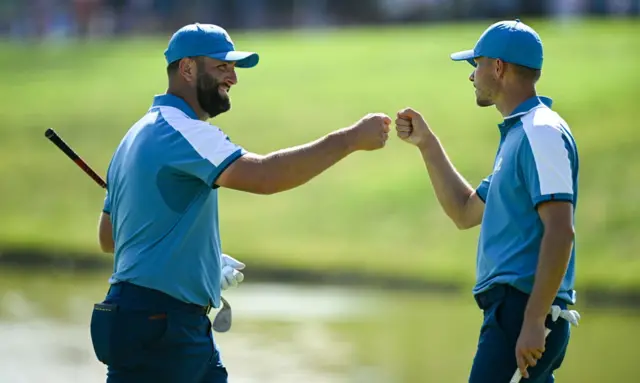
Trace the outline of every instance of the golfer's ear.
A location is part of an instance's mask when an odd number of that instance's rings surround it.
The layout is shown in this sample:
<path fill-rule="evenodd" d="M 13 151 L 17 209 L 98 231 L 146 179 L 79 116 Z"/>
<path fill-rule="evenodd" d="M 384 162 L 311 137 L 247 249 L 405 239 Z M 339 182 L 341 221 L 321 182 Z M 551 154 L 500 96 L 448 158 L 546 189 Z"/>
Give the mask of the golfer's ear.
<path fill-rule="evenodd" d="M 500 59 L 496 59 L 494 62 L 495 71 L 496 75 L 498 78 L 503 77 L 506 71 L 506 63 Z"/>
<path fill-rule="evenodd" d="M 197 64 L 195 60 L 191 58 L 182 58 L 179 63 L 179 68 L 178 73 L 188 82 L 196 81 L 195 80 L 197 77 Z"/>

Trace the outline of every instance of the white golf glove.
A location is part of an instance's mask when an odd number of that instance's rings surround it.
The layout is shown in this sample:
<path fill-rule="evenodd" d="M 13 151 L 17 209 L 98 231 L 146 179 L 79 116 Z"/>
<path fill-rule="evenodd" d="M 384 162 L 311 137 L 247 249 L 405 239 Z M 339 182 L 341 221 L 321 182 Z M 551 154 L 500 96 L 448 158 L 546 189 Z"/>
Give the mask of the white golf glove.
<path fill-rule="evenodd" d="M 237 287 L 244 279 L 244 274 L 240 270 L 244 269 L 245 264 L 226 254 L 222 253 L 221 256 L 221 289 L 226 290 L 232 287 Z"/>

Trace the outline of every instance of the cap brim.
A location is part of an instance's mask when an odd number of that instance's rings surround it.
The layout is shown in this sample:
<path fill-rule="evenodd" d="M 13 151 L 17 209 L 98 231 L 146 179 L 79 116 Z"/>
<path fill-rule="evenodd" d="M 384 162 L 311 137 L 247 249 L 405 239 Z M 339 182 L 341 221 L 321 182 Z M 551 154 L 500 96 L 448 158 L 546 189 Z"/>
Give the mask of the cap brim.
<path fill-rule="evenodd" d="M 455 61 L 466 61 L 475 67 L 476 65 L 475 60 L 476 56 L 475 55 L 474 50 L 466 50 L 464 51 L 456 52 L 450 55 L 451 59 Z"/>
<path fill-rule="evenodd" d="M 223 61 L 232 61 L 236 62 L 236 67 L 243 68 L 251 68 L 257 65 L 259 61 L 259 55 L 254 52 L 234 51 L 230 51 L 230 52 L 208 55 L 209 57 L 217 59 Z"/>

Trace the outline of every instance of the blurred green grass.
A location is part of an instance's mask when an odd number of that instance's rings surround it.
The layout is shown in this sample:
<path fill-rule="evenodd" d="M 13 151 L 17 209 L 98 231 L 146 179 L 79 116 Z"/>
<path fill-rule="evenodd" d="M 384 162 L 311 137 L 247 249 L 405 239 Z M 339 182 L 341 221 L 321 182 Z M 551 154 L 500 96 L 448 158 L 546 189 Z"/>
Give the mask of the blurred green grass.
<path fill-rule="evenodd" d="M 233 111 L 211 121 L 250 151 L 264 153 L 311 140 L 352 123 L 366 113 L 380 111 L 391 114 L 409 105 L 421 110 L 442 140 L 457 168 L 475 185 L 490 171 L 498 140 L 498 111 L 475 107 L 468 65 L 449 61 L 450 52 L 470 48 L 488 23 L 380 29 L 353 29 L 317 32 L 231 33 L 238 49 L 259 51 L 262 63 L 252 70 L 239 70 L 239 84 L 232 91 Z M 125 132 L 148 108 L 153 95 L 166 91 L 165 65 L 162 54 L 169 36 L 116 41 L 28 44 L 1 43 L 0 70 L 0 122 L 0 213 L 0 243 L 4 246 L 32 247 L 70 251 L 97 251 L 96 226 L 103 199 L 101 190 L 42 136 L 46 128 L 53 128 L 100 173 L 105 173 L 112 152 Z M 305 186 L 275 196 L 258 196 L 227 190 L 220 191 L 223 249 L 242 258 L 250 267 L 264 264 L 325 270 L 352 269 L 364 272 L 473 283 L 477 229 L 460 232 L 447 220 L 434 197 L 418 151 L 393 138 L 382 152 L 356 153 Z M 640 288 L 640 258 L 637 254 L 640 206 L 636 200 L 640 176 L 639 133 L 636 116 L 640 94 L 640 45 L 638 20 L 529 22 L 542 36 L 545 46 L 545 67 L 538 91 L 555 99 L 554 107 L 569 122 L 577 140 L 581 157 L 580 193 L 577 218 L 578 284 Z"/>

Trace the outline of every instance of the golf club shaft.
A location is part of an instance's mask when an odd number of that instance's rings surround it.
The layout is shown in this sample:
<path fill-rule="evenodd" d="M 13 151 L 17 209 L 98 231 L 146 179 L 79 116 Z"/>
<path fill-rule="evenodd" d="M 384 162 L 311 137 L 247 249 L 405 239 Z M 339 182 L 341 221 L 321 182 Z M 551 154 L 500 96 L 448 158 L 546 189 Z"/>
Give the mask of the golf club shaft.
<path fill-rule="evenodd" d="M 47 129 L 45 133 L 45 137 L 49 139 L 53 143 L 73 161 L 79 167 L 88 175 L 100 186 L 105 189 L 107 186 L 106 182 L 82 159 L 70 146 L 66 144 L 58 134 L 52 129 Z"/>

